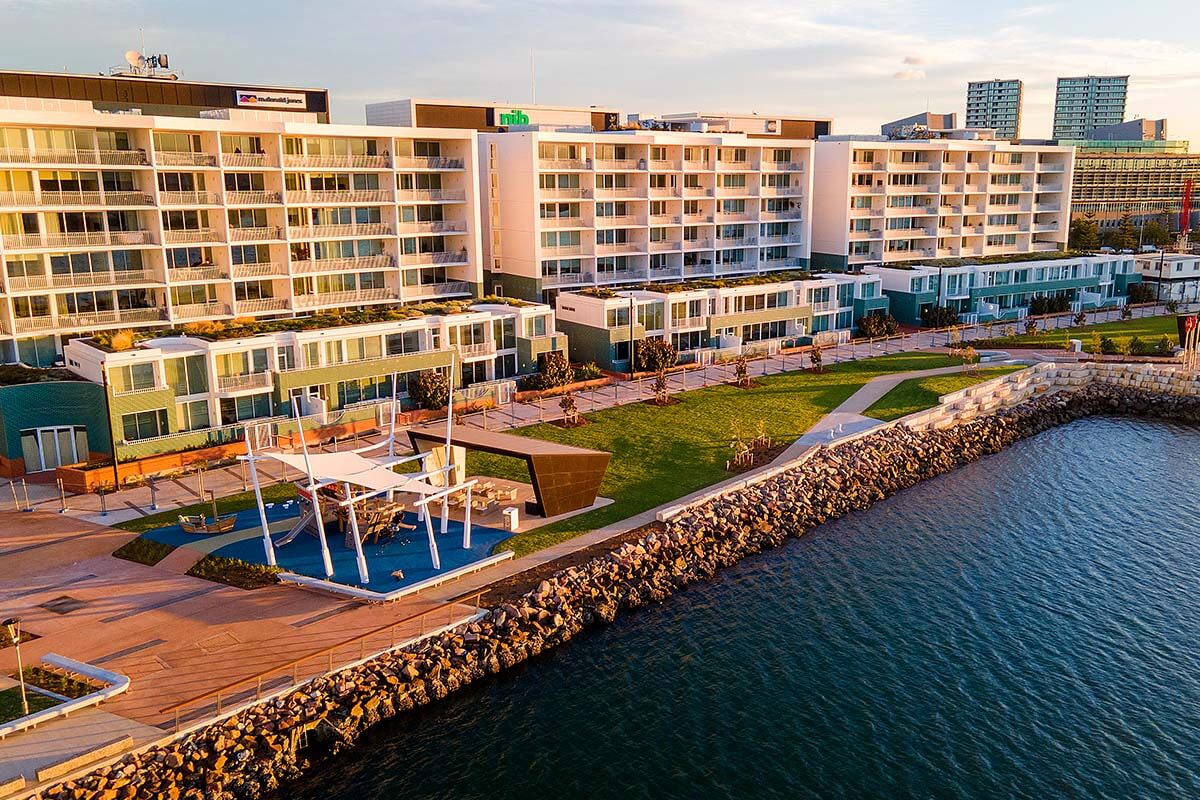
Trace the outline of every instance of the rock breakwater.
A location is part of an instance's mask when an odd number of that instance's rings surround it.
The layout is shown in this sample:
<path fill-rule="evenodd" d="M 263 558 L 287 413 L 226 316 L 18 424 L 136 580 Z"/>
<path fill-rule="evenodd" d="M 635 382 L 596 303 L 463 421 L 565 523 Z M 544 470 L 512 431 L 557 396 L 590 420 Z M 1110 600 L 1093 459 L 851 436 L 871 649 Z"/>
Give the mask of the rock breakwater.
<path fill-rule="evenodd" d="M 300 774 L 310 762 L 338 753 L 374 723 L 438 699 L 478 679 L 499 672 L 569 640 L 590 625 L 612 622 L 621 611 L 664 600 L 689 583 L 710 578 L 716 571 L 850 511 L 864 509 L 882 499 L 1056 425 L 1095 414 L 1132 415 L 1200 423 L 1200 398 L 1153 393 L 1114 385 L 1092 384 L 1079 390 L 1047 395 L 952 428 L 916 432 L 900 425 L 826 448 L 795 467 L 687 510 L 670 520 L 664 531 L 622 545 L 610 553 L 557 574 L 515 602 L 492 608 L 477 621 L 359 665 L 315 680 L 284 695 L 44 792 L 42 797 L 80 800 L 130 798 L 259 798 Z"/>

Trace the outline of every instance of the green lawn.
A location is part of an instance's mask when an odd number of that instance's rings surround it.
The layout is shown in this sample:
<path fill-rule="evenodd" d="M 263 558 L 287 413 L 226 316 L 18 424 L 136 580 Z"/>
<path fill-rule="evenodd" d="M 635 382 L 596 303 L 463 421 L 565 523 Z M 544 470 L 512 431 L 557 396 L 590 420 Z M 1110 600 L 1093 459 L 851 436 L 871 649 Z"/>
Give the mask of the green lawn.
<path fill-rule="evenodd" d="M 0 690 L 0 724 L 24 716 L 22 706 L 19 686 L 14 686 L 8 689 Z M 58 705 L 58 701 L 46 696 L 27 689 L 26 695 L 30 714 Z"/>
<path fill-rule="evenodd" d="M 792 442 L 874 376 L 897 372 L 943 367 L 961 363 L 938 353 L 903 353 L 828 366 L 823 374 L 795 372 L 755 379 L 763 385 L 747 390 L 725 385 L 674 395 L 681 403 L 661 408 L 641 403 L 585 414 L 589 424 L 571 430 L 544 423 L 519 429 L 514 433 L 614 453 L 600 492 L 615 501 L 612 505 L 522 534 L 497 546 L 524 554 L 626 518 L 730 477 L 723 467 L 731 454 L 729 446 L 736 420 L 745 436 L 753 436 L 760 420 L 776 443 Z M 472 452 L 468 454 L 468 473 L 528 481 L 523 463 L 507 458 Z"/>
<path fill-rule="evenodd" d="M 975 348 L 1017 346 L 1055 348 L 1064 348 L 1069 338 L 1081 339 L 1085 350 L 1090 349 L 1092 332 L 1112 338 L 1117 344 L 1122 346 L 1135 336 L 1150 345 L 1156 345 L 1163 335 L 1169 336 L 1173 345 L 1177 344 L 1177 328 L 1175 315 L 1149 317 L 1087 325 L 1050 331 L 1029 336 L 1022 334 L 1012 337 L 1003 337 L 1004 324 L 996 323 L 993 330 L 997 337 L 987 340 L 970 342 Z M 1018 332 L 1024 329 L 1022 323 L 1011 323 Z"/>
<path fill-rule="evenodd" d="M 905 380 L 896 386 L 866 410 L 865 415 L 883 421 L 889 421 L 936 406 L 940 396 L 1025 368 L 1019 365 L 983 368 L 975 375 L 960 373 L 930 376 Z"/>

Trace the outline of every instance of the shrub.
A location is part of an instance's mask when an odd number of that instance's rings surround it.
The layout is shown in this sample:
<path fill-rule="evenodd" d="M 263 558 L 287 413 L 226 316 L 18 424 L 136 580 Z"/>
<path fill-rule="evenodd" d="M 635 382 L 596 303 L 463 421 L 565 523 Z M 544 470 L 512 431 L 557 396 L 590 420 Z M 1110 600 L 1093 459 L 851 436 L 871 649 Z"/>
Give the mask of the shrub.
<path fill-rule="evenodd" d="M 821 345 L 814 343 L 809 354 L 813 370 L 818 373 L 823 372 L 823 348 Z"/>
<path fill-rule="evenodd" d="M 1035 297 L 1030 302 L 1029 311 L 1030 315 L 1039 316 L 1054 313 L 1062 313 L 1068 311 L 1070 307 L 1070 298 L 1064 295 L 1059 296 L 1045 297 Z"/>
<path fill-rule="evenodd" d="M 1027 319 L 1024 325 L 1024 331 L 1026 335 L 1035 335 L 1038 331 L 1038 324 L 1036 319 Z"/>
<path fill-rule="evenodd" d="M 1094 355 L 1101 353 L 1103 344 L 1102 337 L 1097 331 L 1093 331 L 1090 338 L 1090 352 Z"/>
<path fill-rule="evenodd" d="M 573 424 L 579 421 L 580 416 L 577 407 L 575 397 L 573 392 L 567 392 L 560 398 L 559 405 L 560 409 L 564 414 L 565 421 L 569 424 Z"/>
<path fill-rule="evenodd" d="M 1115 341 L 1110 337 L 1106 336 L 1102 336 L 1100 340 L 1100 353 L 1107 355 L 1116 355 L 1120 353 L 1120 349 Z"/>
<path fill-rule="evenodd" d="M 1155 301 L 1155 290 L 1147 284 L 1138 282 L 1129 285 L 1127 291 L 1128 302 L 1132 304 L 1148 303 Z"/>
<path fill-rule="evenodd" d="M 113 333 L 109 339 L 108 345 L 110 349 L 117 352 L 126 351 L 131 349 L 135 342 L 135 336 L 133 331 L 125 329 Z"/>
<path fill-rule="evenodd" d="M 115 557 L 141 564 L 153 566 L 163 559 L 174 550 L 174 546 L 138 536 L 117 549 L 111 554 Z"/>
<path fill-rule="evenodd" d="M 749 387 L 750 383 L 750 379 L 748 370 L 747 361 L 745 355 L 739 354 L 735 361 L 735 380 L 737 385 L 744 387 Z"/>
<path fill-rule="evenodd" d="M 187 571 L 187 575 L 204 579 L 244 589 L 257 589 L 277 583 L 277 576 L 282 570 L 278 568 L 210 554 L 205 556 Z"/>
<path fill-rule="evenodd" d="M 899 322 L 891 315 L 876 311 L 861 318 L 857 321 L 858 335 L 874 338 L 895 335 L 899 330 Z"/>
<path fill-rule="evenodd" d="M 1163 335 L 1156 344 L 1155 349 L 1156 354 L 1163 355 L 1170 355 L 1174 352 L 1174 348 L 1169 337 L 1167 335 Z"/>
<path fill-rule="evenodd" d="M 584 364 L 576 368 L 575 373 L 576 379 L 580 381 L 595 380 L 603 377 L 604 374 L 600 367 L 593 361 L 584 363 Z"/>
<path fill-rule="evenodd" d="M 1141 340 L 1140 337 L 1135 336 L 1129 341 L 1128 348 L 1128 353 L 1131 355 L 1142 356 L 1150 354 L 1151 348 L 1149 344 Z"/>
<path fill-rule="evenodd" d="M 1132 308 L 1127 305 L 1121 307 L 1120 316 L 1122 320 L 1127 320 L 1132 318 L 1133 316 Z"/>
<path fill-rule="evenodd" d="M 1086 312 L 1080 311 L 1073 316 L 1072 325 L 1075 327 L 1079 327 L 1086 324 L 1087 317 Z"/>
<path fill-rule="evenodd" d="M 923 327 L 936 328 L 944 328 L 957 324 L 959 320 L 958 312 L 953 309 L 942 306 L 932 306 L 923 310 L 921 314 L 921 324 Z"/>
<path fill-rule="evenodd" d="M 425 370 L 420 373 L 411 393 L 411 399 L 421 407 L 432 410 L 441 409 L 448 404 L 450 388 L 448 376 L 444 372 L 437 370 Z"/>
<path fill-rule="evenodd" d="M 522 390 L 543 390 L 552 389 L 572 383 L 575 378 L 575 372 L 571 367 L 564 353 L 559 351 L 552 351 L 539 355 L 538 372 L 523 379 L 520 383 Z"/>
<path fill-rule="evenodd" d="M 634 345 L 634 351 L 637 367 L 642 370 L 654 372 L 668 369 L 674 366 L 678 358 L 677 350 L 666 338 L 651 338 L 636 341 Z"/>

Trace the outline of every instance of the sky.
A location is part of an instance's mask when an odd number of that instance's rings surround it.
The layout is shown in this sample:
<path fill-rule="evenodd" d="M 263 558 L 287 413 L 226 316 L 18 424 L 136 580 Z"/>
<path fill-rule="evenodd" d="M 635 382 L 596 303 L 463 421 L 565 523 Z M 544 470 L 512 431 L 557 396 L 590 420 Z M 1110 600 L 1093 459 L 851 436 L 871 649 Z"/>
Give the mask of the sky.
<path fill-rule="evenodd" d="M 967 80 L 1021 78 L 1026 87 L 1022 136 L 1049 138 L 1055 77 L 1090 74 L 1131 74 L 1126 117 L 1168 118 L 1170 139 L 1200 140 L 1200 4 L 1161 0 L 1142 6 L 1122 0 L 969 3 L 917 0 L 733 0 L 438 0 L 360 3 L 258 0 L 186 2 L 134 0 L 0 0 L 5 33 L 0 68 L 95 73 L 122 62 L 122 54 L 145 40 L 147 53 L 166 52 L 182 78 L 328 87 L 332 93 L 334 122 L 362 123 L 365 103 L 407 97 L 442 97 L 532 103 L 606 105 L 648 115 L 699 110 L 833 116 L 835 133 L 877 133 L 880 123 L 928 110 L 963 114 Z"/>

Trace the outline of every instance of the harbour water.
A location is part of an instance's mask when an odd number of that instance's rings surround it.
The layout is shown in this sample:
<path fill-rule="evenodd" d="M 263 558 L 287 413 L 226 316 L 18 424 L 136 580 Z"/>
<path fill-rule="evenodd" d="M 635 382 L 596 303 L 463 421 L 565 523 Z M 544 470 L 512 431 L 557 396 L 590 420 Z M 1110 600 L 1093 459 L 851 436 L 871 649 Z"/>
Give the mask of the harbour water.
<path fill-rule="evenodd" d="M 533 798 L 1186 798 L 1200 793 L 1200 430 L 1155 422 L 1092 418 L 1050 431 L 742 563 L 660 605 L 628 615 L 524 666 L 373 730 L 355 749 L 326 763 L 280 795 L 290 798 L 516 799 Z"/>

